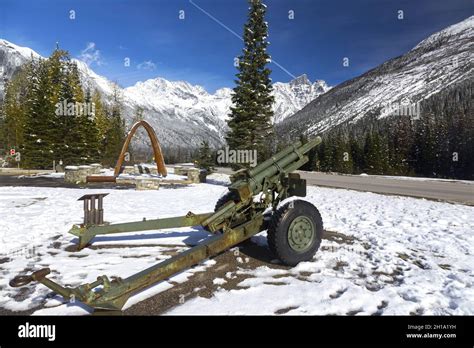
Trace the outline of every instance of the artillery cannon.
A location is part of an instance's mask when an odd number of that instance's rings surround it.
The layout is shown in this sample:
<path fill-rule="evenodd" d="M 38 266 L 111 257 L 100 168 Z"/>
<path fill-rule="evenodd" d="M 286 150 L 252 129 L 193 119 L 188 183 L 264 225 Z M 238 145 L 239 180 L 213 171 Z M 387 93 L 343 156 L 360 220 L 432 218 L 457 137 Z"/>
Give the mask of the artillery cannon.
<path fill-rule="evenodd" d="M 189 212 L 186 216 L 108 225 L 103 223 L 102 199 L 104 195 L 90 195 L 81 197 L 85 205 L 85 217 L 83 225 L 74 225 L 69 232 L 79 238 L 79 250 L 89 244 L 96 235 L 195 226 L 201 226 L 213 235 L 202 243 L 125 279 L 115 277 L 111 280 L 106 275 L 98 277 L 96 281 L 75 287 L 64 287 L 48 278 L 50 268 L 45 268 L 28 275 L 17 276 L 9 282 L 12 287 L 23 286 L 34 280 L 41 283 L 67 299 L 74 298 L 96 309 L 113 310 L 121 310 L 128 298 L 135 293 L 144 289 L 248 239 L 263 230 L 267 229 L 269 249 L 285 264 L 293 267 L 300 262 L 312 259 L 322 241 L 323 225 L 319 212 L 311 203 L 301 200 L 292 200 L 280 206 L 281 201 L 293 196 L 306 196 L 306 181 L 296 173 L 292 173 L 308 161 L 307 153 L 322 141 L 319 136 L 306 142 L 298 141 L 252 169 L 243 169 L 235 173 L 231 178 L 231 183 L 226 194 L 217 201 L 214 213 L 196 214 Z M 99 199 L 99 210 L 86 208 L 87 200 L 94 200 Z"/>

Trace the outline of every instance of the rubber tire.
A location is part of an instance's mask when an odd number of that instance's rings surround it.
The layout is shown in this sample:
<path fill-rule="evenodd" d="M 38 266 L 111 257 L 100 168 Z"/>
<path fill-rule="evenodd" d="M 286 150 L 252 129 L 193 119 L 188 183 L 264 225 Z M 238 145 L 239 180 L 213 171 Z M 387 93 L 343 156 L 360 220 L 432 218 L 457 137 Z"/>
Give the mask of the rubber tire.
<path fill-rule="evenodd" d="M 236 201 L 235 193 L 231 191 L 229 191 L 217 200 L 215 207 L 215 212 L 228 202 L 234 200 L 232 201 Z M 239 246 L 244 247 L 249 245 L 252 244 L 251 239 L 252 238 L 249 238 L 238 244 L 236 245 Z"/>
<path fill-rule="evenodd" d="M 228 202 L 232 200 L 235 200 L 235 196 L 234 192 L 229 191 L 219 198 L 215 205 L 214 213 L 215 212 L 216 212 L 224 205 Z M 209 232 L 209 229 L 206 227 L 204 227 L 205 230 Z"/>
<path fill-rule="evenodd" d="M 228 202 L 232 200 L 236 201 L 235 200 L 235 193 L 231 191 L 229 191 L 226 193 L 221 197 L 220 197 L 216 203 L 215 207 L 214 212 L 216 212 L 224 205 Z"/>
<path fill-rule="evenodd" d="M 320 213 L 314 205 L 306 201 L 300 200 L 295 200 L 282 206 L 273 214 L 267 234 L 267 239 L 270 250 L 276 256 L 286 265 L 295 267 L 298 263 L 311 260 L 319 248 L 323 235 L 323 223 Z M 298 253 L 290 247 L 288 240 L 288 229 L 292 221 L 297 217 L 303 215 L 311 219 L 315 228 L 315 237 L 309 249 L 302 253 Z M 292 202 L 293 207 L 290 206 Z"/>

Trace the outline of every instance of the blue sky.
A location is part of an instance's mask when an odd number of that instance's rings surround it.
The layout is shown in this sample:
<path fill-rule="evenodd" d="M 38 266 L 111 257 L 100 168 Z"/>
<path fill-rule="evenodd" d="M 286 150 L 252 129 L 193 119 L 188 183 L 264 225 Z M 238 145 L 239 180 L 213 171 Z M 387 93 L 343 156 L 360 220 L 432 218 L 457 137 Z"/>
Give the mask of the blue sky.
<path fill-rule="evenodd" d="M 30 47 L 45 56 L 49 55 L 57 42 L 73 56 L 87 60 L 93 70 L 126 87 L 139 81 L 160 76 L 170 80 L 184 80 L 201 85 L 211 92 L 220 87 L 232 87 L 236 71 L 233 65 L 234 57 L 240 54 L 242 43 L 233 33 L 240 35 L 246 18 L 248 5 L 245 0 L 142 0 L 0 0 L 0 37 L 19 45 Z M 324 79 L 332 86 L 359 75 L 387 60 L 405 53 L 428 35 L 466 18 L 474 13 L 474 3 L 469 0 L 267 0 L 270 44 L 269 51 L 273 58 L 281 67 L 271 63 L 273 81 L 286 82 L 305 72 L 311 80 Z M 349 57 L 349 67 L 343 67 L 343 57 Z M 398 20 L 398 10 L 403 10 L 404 20 Z M 294 19 L 289 19 L 289 11 L 294 11 Z M 125 58 L 130 58 L 130 66 L 125 66 Z M 75 19 L 71 19 L 71 10 L 75 11 Z"/>

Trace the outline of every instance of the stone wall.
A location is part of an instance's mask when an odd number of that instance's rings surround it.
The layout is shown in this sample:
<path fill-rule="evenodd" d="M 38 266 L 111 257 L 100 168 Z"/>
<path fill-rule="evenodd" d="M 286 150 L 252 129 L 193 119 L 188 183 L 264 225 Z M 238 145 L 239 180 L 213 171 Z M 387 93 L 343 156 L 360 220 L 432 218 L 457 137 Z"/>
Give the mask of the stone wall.
<path fill-rule="evenodd" d="M 159 189 L 160 181 L 159 179 L 153 178 L 137 178 L 135 179 L 136 189 L 139 190 L 155 190 Z"/>
<path fill-rule="evenodd" d="M 91 164 L 93 165 L 70 166 L 65 166 L 65 174 L 64 178 L 65 182 L 77 184 L 81 184 L 86 183 L 87 176 L 99 174 L 102 167 L 100 164 Z"/>

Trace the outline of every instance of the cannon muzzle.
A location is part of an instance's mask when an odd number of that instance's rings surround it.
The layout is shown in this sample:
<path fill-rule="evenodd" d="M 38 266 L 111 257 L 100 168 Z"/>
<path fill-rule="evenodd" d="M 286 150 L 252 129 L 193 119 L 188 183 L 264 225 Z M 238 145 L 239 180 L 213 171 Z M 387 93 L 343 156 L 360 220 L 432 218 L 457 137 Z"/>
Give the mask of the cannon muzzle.
<path fill-rule="evenodd" d="M 297 142 L 289 146 L 265 161 L 258 165 L 254 168 L 246 171 L 246 178 L 242 180 L 237 180 L 230 186 L 230 190 L 238 191 L 241 199 L 247 198 L 251 195 L 255 195 L 262 191 L 264 182 L 278 182 L 281 175 L 287 175 L 291 172 L 298 169 L 308 161 L 307 153 L 316 146 L 321 143 L 322 139 L 318 136 L 306 142 L 297 141 Z M 246 190 L 242 190 L 243 186 L 247 187 L 249 192 L 245 193 L 243 198 L 242 193 Z"/>

